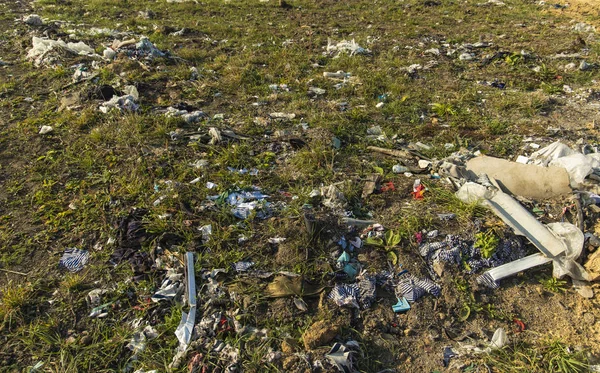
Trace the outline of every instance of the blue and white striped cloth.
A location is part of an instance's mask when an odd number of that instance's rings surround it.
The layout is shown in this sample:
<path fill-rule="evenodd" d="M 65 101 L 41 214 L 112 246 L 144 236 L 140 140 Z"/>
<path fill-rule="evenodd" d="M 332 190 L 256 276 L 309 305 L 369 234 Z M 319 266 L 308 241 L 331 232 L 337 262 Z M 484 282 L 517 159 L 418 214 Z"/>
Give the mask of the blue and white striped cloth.
<path fill-rule="evenodd" d="M 329 299 L 335 302 L 339 307 L 348 306 L 356 308 L 359 308 L 358 302 L 359 294 L 359 287 L 355 284 L 337 284 L 334 288 L 329 295 Z"/>
<path fill-rule="evenodd" d="M 427 278 L 418 278 L 407 273 L 403 275 L 396 288 L 396 296 L 399 298 L 405 297 L 408 302 L 414 302 L 423 296 L 428 293 L 433 295 L 439 297 L 441 293 L 441 287 L 431 280 Z"/>
<path fill-rule="evenodd" d="M 71 272 L 77 272 L 83 269 L 89 260 L 90 253 L 86 250 L 82 250 L 74 248 L 69 248 L 64 251 L 62 256 L 59 261 L 59 266 L 65 268 Z"/>
<path fill-rule="evenodd" d="M 517 237 L 506 238 L 501 241 L 493 254 L 488 258 L 483 258 L 480 249 L 474 246 L 474 242 L 465 240 L 455 235 L 447 235 L 443 241 L 422 244 L 419 249 L 421 254 L 429 264 L 432 278 L 437 278 L 437 275 L 431 269 L 434 263 L 443 262 L 457 265 L 466 264 L 466 272 L 470 274 L 478 272 L 484 268 L 495 267 L 524 257 L 526 253 L 521 240 Z"/>
<path fill-rule="evenodd" d="M 369 308 L 376 298 L 376 276 L 364 276 L 364 278 L 358 282 L 359 294 L 359 303 L 363 309 Z"/>

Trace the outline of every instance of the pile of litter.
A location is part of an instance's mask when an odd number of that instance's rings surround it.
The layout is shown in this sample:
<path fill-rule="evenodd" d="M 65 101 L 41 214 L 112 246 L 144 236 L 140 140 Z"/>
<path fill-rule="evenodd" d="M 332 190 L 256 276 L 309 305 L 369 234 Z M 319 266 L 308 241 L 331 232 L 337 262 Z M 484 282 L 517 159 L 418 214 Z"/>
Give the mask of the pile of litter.
<path fill-rule="evenodd" d="M 44 39 L 37 37 L 33 37 L 32 42 L 33 46 L 28 52 L 26 58 L 34 63 L 35 66 L 40 66 L 45 65 L 50 66 L 60 64 L 60 59 L 64 54 L 79 55 L 91 57 L 100 57 L 99 55 L 95 54 L 94 49 L 82 42 L 69 42 L 67 43 L 61 40 L 56 40 Z"/>

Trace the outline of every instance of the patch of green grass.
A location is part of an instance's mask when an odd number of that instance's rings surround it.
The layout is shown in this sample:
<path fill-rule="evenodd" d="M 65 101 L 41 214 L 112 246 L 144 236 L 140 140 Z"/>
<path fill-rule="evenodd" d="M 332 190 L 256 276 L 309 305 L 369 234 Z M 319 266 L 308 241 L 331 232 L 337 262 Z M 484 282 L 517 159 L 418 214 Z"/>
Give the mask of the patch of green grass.
<path fill-rule="evenodd" d="M 501 349 L 495 350 L 490 354 L 483 358 L 485 362 L 496 370 L 509 373 L 538 373 L 583 373 L 588 371 L 589 365 L 586 357 L 584 351 L 576 351 L 559 340 L 543 340 L 535 344 L 528 344 L 521 342 L 515 342 L 508 346 Z"/>
<path fill-rule="evenodd" d="M 8 284 L 4 286 L 0 293 L 0 318 L 2 321 L 2 326 L 0 330 L 6 326 L 10 329 L 14 322 L 22 319 L 23 315 L 23 308 L 29 301 L 32 295 L 29 286 L 25 284 L 18 285 L 10 281 Z"/>

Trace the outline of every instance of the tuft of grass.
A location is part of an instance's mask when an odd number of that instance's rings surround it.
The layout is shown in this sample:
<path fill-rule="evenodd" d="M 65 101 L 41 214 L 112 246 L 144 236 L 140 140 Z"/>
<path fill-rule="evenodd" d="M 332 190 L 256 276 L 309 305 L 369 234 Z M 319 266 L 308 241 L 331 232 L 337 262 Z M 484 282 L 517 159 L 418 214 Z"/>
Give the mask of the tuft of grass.
<path fill-rule="evenodd" d="M 7 324 L 9 328 L 12 326 L 13 319 L 20 319 L 22 316 L 22 309 L 29 301 L 31 297 L 31 292 L 28 286 L 24 285 L 16 285 L 11 281 L 0 291 L 0 317 L 3 321 L 2 327 Z"/>
<path fill-rule="evenodd" d="M 494 371 L 510 373 L 581 373 L 589 371 L 589 365 L 584 351 L 575 351 L 570 347 L 558 340 L 546 340 L 536 345 L 532 345 L 521 342 L 517 342 L 501 349 L 495 350 L 491 353 L 483 358 L 486 364 L 494 368 Z"/>
<path fill-rule="evenodd" d="M 84 288 L 85 280 L 85 275 L 77 273 L 71 273 L 67 274 L 60 284 L 62 288 L 66 289 L 67 293 L 76 293 L 80 291 Z"/>

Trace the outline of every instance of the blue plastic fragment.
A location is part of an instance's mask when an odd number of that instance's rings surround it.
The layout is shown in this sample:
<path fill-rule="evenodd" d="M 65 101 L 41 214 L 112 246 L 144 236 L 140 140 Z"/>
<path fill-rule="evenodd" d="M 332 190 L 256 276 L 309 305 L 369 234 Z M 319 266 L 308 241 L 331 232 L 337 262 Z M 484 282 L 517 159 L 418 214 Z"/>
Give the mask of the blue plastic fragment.
<path fill-rule="evenodd" d="M 398 303 L 392 306 L 393 311 L 396 312 L 405 312 L 411 309 L 410 305 L 407 300 L 403 297 L 402 298 L 398 298 Z"/>
<path fill-rule="evenodd" d="M 348 275 L 350 279 L 354 279 L 356 276 L 358 271 L 349 263 L 344 266 L 343 271 Z"/>
<path fill-rule="evenodd" d="M 342 248 L 343 249 L 345 250 L 347 247 L 347 242 L 345 237 L 343 235 L 338 242 L 338 243 Z"/>
<path fill-rule="evenodd" d="M 338 263 L 346 263 L 350 262 L 351 258 L 349 254 L 345 251 L 344 251 L 337 260 Z"/>

